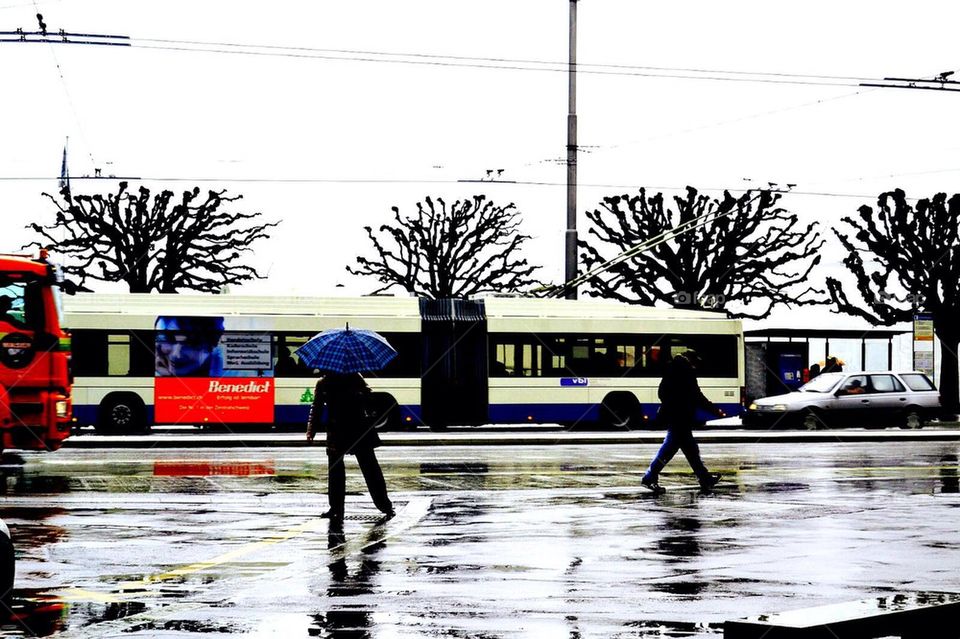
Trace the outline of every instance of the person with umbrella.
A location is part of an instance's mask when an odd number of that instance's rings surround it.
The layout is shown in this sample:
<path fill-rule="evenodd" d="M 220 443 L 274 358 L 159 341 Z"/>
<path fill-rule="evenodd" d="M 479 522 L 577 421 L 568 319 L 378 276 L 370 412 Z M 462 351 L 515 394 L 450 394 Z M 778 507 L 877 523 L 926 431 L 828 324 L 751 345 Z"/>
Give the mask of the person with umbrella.
<path fill-rule="evenodd" d="M 395 515 L 392 503 L 388 496 L 385 480 L 374 450 L 382 443 L 368 416 L 370 389 L 359 372 L 381 369 L 398 354 L 383 337 L 371 331 L 347 328 L 327 330 L 317 335 L 297 350 L 296 354 L 305 366 L 322 370 L 323 374 L 316 384 L 314 398 L 307 424 L 306 439 L 312 443 L 325 405 L 327 409 L 326 451 L 328 460 L 328 495 L 329 509 L 320 516 L 330 519 L 332 524 L 342 526 L 345 497 L 345 479 L 344 456 L 351 453 L 356 458 L 375 506 L 389 519 Z"/>

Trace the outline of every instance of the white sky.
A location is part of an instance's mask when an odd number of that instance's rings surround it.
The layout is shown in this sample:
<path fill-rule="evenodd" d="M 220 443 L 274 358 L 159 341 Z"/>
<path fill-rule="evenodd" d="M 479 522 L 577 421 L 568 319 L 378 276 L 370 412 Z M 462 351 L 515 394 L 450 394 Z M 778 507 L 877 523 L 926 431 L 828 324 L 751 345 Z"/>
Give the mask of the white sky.
<path fill-rule="evenodd" d="M 69 135 L 73 191 L 113 189 L 114 181 L 76 181 L 99 166 L 105 175 L 140 176 L 152 188 L 220 188 L 245 195 L 244 206 L 283 222 L 272 239 L 258 246 L 255 262 L 270 277 L 234 292 L 282 294 L 362 293 L 375 287 L 344 272 L 358 252 L 369 252 L 362 225 L 387 222 L 393 205 L 408 211 L 427 194 L 453 200 L 482 192 L 500 202 L 516 202 L 534 239 L 528 257 L 545 265 L 542 276 L 558 280 L 562 275 L 565 185 L 565 143 L 567 77 L 564 72 L 453 67 L 450 59 L 323 53 L 319 49 L 508 59 L 501 66 L 517 66 L 520 59 L 566 62 L 568 3 L 564 0 L 277 2 L 64 0 L 55 2 L 0 0 L 0 30 L 36 30 L 38 10 L 51 30 L 130 35 L 135 48 L 0 43 L 3 97 L 0 101 L 0 213 L 5 217 L 3 248 L 11 251 L 32 238 L 23 223 L 51 219 L 52 207 L 39 193 L 55 190 L 64 140 Z M 579 4 L 579 63 L 671 68 L 675 71 L 625 70 L 698 77 L 580 74 L 578 100 L 581 145 L 579 210 L 592 209 L 604 195 L 634 191 L 642 185 L 667 192 L 690 185 L 716 189 L 796 183 L 783 205 L 830 228 L 883 190 L 901 186 L 913 197 L 960 190 L 960 131 L 954 125 L 960 93 L 857 88 L 858 80 L 763 76 L 800 84 L 729 81 L 734 71 L 880 79 L 886 76 L 928 77 L 960 67 L 955 35 L 960 3 L 945 1 L 876 1 L 812 2 L 582 0 Z M 173 50 L 186 41 L 279 47 L 251 55 Z M 770 325 L 837 325 L 828 310 L 776 314 Z M 503 178 L 547 185 L 458 183 L 503 168 Z M 835 270 L 842 253 L 829 252 L 826 270 Z M 296 56 L 371 57 L 373 62 Z M 712 80 L 682 69 L 713 69 Z M 402 59 L 443 65 L 387 62 Z"/>

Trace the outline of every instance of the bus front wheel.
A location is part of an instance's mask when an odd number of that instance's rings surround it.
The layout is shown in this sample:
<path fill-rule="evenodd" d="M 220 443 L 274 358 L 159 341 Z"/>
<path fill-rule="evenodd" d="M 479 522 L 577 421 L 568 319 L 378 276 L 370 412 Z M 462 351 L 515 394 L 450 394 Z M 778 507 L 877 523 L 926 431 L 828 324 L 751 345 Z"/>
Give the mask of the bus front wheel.
<path fill-rule="evenodd" d="M 133 434 L 142 433 L 148 430 L 145 417 L 145 410 L 142 400 L 135 394 L 127 393 L 123 394 L 113 394 L 104 399 L 100 406 L 98 420 L 96 428 L 99 433 L 119 434 Z"/>

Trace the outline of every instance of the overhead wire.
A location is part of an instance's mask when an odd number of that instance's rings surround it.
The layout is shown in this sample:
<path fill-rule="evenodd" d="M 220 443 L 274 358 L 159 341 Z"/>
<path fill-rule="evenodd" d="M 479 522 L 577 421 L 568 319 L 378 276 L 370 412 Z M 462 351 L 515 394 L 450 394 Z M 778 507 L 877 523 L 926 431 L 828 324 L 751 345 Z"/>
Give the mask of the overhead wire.
<path fill-rule="evenodd" d="M 239 48 L 229 49 L 212 47 L 152 45 L 139 44 L 140 39 L 131 38 L 130 48 L 190 52 L 197 52 L 302 59 L 316 59 L 330 61 L 361 62 L 414 65 L 421 66 L 561 73 L 569 73 L 568 65 L 560 63 L 555 67 L 539 67 L 514 63 L 490 63 L 440 59 L 396 59 L 385 57 L 361 57 L 357 55 L 335 55 L 320 52 L 264 51 Z M 762 74 L 743 76 L 731 76 L 685 73 L 657 73 L 634 71 L 592 69 L 587 65 L 577 63 L 577 73 L 603 76 L 636 77 L 757 83 L 803 86 L 836 86 L 859 87 L 861 83 L 837 76 L 836 81 L 807 80 L 801 79 L 812 76 L 767 77 Z"/>
<path fill-rule="evenodd" d="M 442 55 L 417 52 L 408 53 L 355 49 L 343 49 L 245 44 L 241 43 L 149 38 L 132 38 L 131 45 L 138 48 L 154 48 L 140 42 L 150 42 L 162 45 L 156 48 L 184 51 L 202 51 L 214 53 L 260 55 L 343 61 L 372 62 L 450 67 L 530 71 L 569 72 L 569 64 L 565 62 L 499 57 Z M 614 64 L 576 63 L 577 73 L 605 75 L 698 80 L 731 81 L 816 86 L 857 87 L 857 91 L 745 116 L 639 140 L 623 142 L 609 145 L 580 145 L 581 152 L 591 152 L 621 148 L 629 145 L 737 123 L 859 95 L 871 89 L 861 88 L 862 82 L 875 79 L 862 76 L 814 74 L 793 74 L 781 72 L 761 72 L 682 67 L 666 67 Z M 525 167 L 549 163 L 565 164 L 565 158 L 552 157 L 534 160 L 521 165 Z"/>
<path fill-rule="evenodd" d="M 146 42 L 183 45 L 172 50 L 192 50 L 227 53 L 244 53 L 243 49 L 262 49 L 282 55 L 286 52 L 299 54 L 314 53 L 319 56 L 338 55 L 332 58 L 320 57 L 324 59 L 371 62 L 405 62 L 389 58 L 406 58 L 440 60 L 455 63 L 469 63 L 470 68 L 507 68 L 513 70 L 542 70 L 568 72 L 569 62 L 518 58 L 479 56 L 464 56 L 415 52 L 396 52 L 356 49 L 321 48 L 284 45 L 272 45 L 151 38 L 132 38 L 132 42 Z M 698 68 L 578 62 L 575 66 L 578 72 L 589 73 L 591 69 L 609 69 L 639 71 L 663 71 L 682 73 L 766 77 L 859 82 L 880 80 L 874 77 L 734 70 Z M 539 69 L 535 67 L 524 67 L 515 65 L 539 65 L 558 68 Z M 507 67 L 485 65 L 481 63 L 495 63 L 499 65 L 512 65 Z M 674 77 L 655 74 L 649 74 L 653 77 Z M 206 48 L 202 49 L 188 48 L 195 46 Z M 378 56 L 360 58 L 356 56 Z"/>
<path fill-rule="evenodd" d="M 52 46 L 48 48 L 53 59 L 57 73 L 69 107 L 74 117 L 80 136 L 84 143 L 88 155 L 93 166 L 97 166 L 91 147 L 70 90 L 54 48 Z M 37 13 L 38 20 L 40 16 L 40 8 L 36 0 L 33 0 L 33 6 Z"/>
<path fill-rule="evenodd" d="M 156 176 L 118 177 L 71 176 L 71 181 L 119 181 L 136 179 L 145 182 L 235 183 L 298 184 L 462 184 L 463 180 L 451 179 L 408 178 L 282 178 L 266 177 Z M 579 183 L 578 187 L 602 189 L 644 189 L 670 192 L 683 192 L 688 185 L 667 185 L 608 183 Z M 846 193 L 823 191 L 807 191 L 795 189 L 785 190 L 773 188 L 767 190 L 794 195 L 861 199 L 875 197 L 876 193 Z M 555 187 L 565 187 L 567 182 L 523 180 L 499 181 L 492 180 L 472 182 L 477 184 L 507 186 Z M 0 176 L 0 181 L 44 181 L 53 179 L 57 176 Z M 742 189 L 735 189 L 728 187 L 698 187 L 698 191 L 704 192 L 745 191 L 760 191 L 760 187 L 748 186 Z"/>
<path fill-rule="evenodd" d="M 498 57 L 442 55 L 417 52 L 394 52 L 352 49 L 338 49 L 169 39 L 165 38 L 130 38 L 131 48 L 313 59 L 335 61 L 387 63 L 502 70 L 569 72 L 569 65 L 564 62 Z M 743 71 L 701 68 L 577 63 L 577 73 L 634 77 L 748 82 L 813 86 L 854 86 L 861 88 L 864 81 L 876 80 L 860 76 Z M 862 91 L 849 93 L 731 119 L 638 140 L 606 145 L 582 145 L 587 152 L 618 148 L 637 143 L 745 121 L 859 95 Z M 385 183 L 448 183 L 454 180 L 383 180 L 362 178 L 354 180 L 318 180 L 310 178 L 166 178 L 172 181 L 282 182 Z M 61 82 L 79 126 L 79 119 L 59 63 L 54 55 Z M 863 197 L 857 194 L 793 191 L 798 194 L 838 197 Z M 550 182 L 519 181 L 516 183 L 534 186 L 558 186 L 562 184 Z M 547 162 L 564 162 L 556 157 L 529 163 L 522 166 Z M 580 184 L 585 187 L 610 187 L 614 185 L 600 185 Z M 95 162 L 87 144 L 91 162 Z"/>

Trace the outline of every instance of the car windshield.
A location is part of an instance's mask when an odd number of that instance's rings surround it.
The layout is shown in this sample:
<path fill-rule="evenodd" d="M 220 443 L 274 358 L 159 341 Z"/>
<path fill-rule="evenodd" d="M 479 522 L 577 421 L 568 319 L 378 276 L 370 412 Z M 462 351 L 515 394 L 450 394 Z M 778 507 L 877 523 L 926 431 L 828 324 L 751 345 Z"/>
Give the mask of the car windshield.
<path fill-rule="evenodd" d="M 826 373 L 820 375 L 801 387 L 800 390 L 804 392 L 811 392 L 824 393 L 828 392 L 844 377 L 844 373 Z"/>

